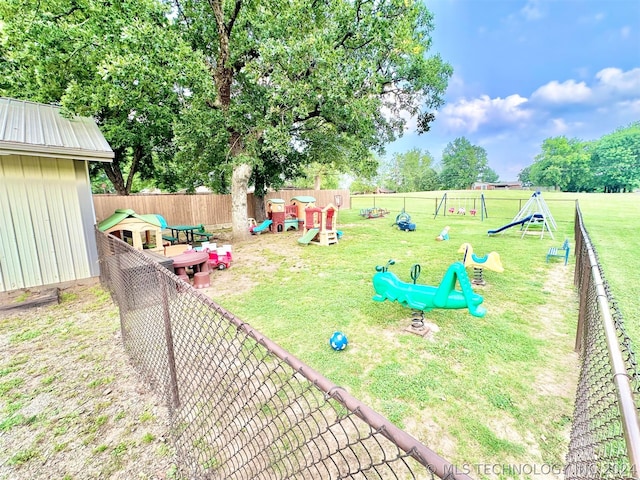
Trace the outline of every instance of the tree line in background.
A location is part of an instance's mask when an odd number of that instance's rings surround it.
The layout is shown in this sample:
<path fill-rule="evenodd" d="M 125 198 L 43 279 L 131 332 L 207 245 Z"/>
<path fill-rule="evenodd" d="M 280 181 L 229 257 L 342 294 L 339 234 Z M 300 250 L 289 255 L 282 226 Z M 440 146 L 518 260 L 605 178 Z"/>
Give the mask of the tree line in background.
<path fill-rule="evenodd" d="M 378 175 L 370 179 L 360 178 L 353 181 L 350 186 L 351 191 L 365 193 L 374 192 L 380 187 L 390 191 L 403 192 L 428 191 L 446 189 L 470 189 L 475 182 L 497 182 L 499 178 L 496 172 L 488 166 L 487 153 L 483 148 L 472 144 L 464 137 L 460 137 L 449 143 L 443 151 L 440 164 L 436 164 L 430 152 L 413 149 L 407 152 L 394 154 L 390 161 L 382 164 L 379 170 Z"/>
<path fill-rule="evenodd" d="M 428 152 L 412 150 L 383 163 L 377 156 L 403 132 L 407 118 L 416 118 L 418 133 L 428 132 L 436 110 L 442 106 L 452 68 L 437 55 L 428 54 L 434 27 L 432 15 L 420 0 L 341 0 L 283 3 L 278 0 L 125 0 L 114 2 L 95 0 L 6 0 L 0 3 L 0 95 L 62 105 L 64 112 L 94 117 L 116 155 L 112 163 L 90 163 L 90 174 L 96 191 L 114 191 L 122 195 L 146 186 L 171 191 L 205 186 L 217 193 L 231 193 L 233 200 L 233 228 L 236 239 L 246 238 L 246 192 L 252 186 L 259 202 L 269 188 L 337 186 L 341 174 L 356 178 L 352 190 L 365 190 L 372 185 L 398 191 L 469 188 L 475 181 L 498 181 L 496 173 L 489 166 L 486 152 L 463 137 L 453 140 L 445 149 L 437 166 Z M 638 127 L 637 123 L 591 143 L 563 138 L 547 139 L 534 163 L 519 175 L 524 184 L 549 185 L 565 190 L 625 191 L 638 187 Z"/>
<path fill-rule="evenodd" d="M 434 18 L 421 0 L 332 0 L 320 2 L 283 2 L 276 0 L 124 0 L 113 2 L 98 0 L 6 0 L 0 3 L 0 95 L 61 105 L 67 113 L 94 117 L 116 155 L 112 163 L 91 163 L 91 173 L 99 191 L 112 187 L 121 195 L 130 193 L 137 178 L 169 191 L 207 186 L 217 193 L 231 193 L 234 238 L 241 240 L 248 236 L 246 194 L 250 186 L 261 201 L 268 188 L 275 188 L 312 174 L 317 184 L 326 172 L 349 173 L 356 176 L 373 176 L 378 166 L 374 155 L 402 133 L 408 117 L 416 119 L 419 134 L 428 131 L 436 109 L 441 107 L 452 68 L 436 54 L 429 54 Z"/>
<path fill-rule="evenodd" d="M 608 193 L 629 192 L 640 187 L 640 122 L 634 122 L 594 141 L 583 141 L 576 139 L 570 139 L 563 136 L 546 139 L 542 144 L 541 153 L 536 156 L 533 164 L 523 169 L 518 178 L 525 185 L 551 186 L 562 191 L 577 192 L 603 192 Z"/>
<path fill-rule="evenodd" d="M 640 188 L 640 122 L 635 122 L 595 141 L 583 141 L 562 136 L 545 139 L 540 152 L 535 158 L 533 164 L 523 169 L 517 176 L 524 187 L 535 186 L 553 187 L 557 190 L 569 192 L 602 192 L 606 193 L 627 192 Z M 488 165 L 487 154 L 483 148 L 473 145 L 465 138 L 461 137 L 448 144 L 443 152 L 440 164 L 436 164 L 430 152 L 413 149 L 407 152 L 394 154 L 390 162 L 382 164 L 376 176 L 372 178 L 356 178 L 349 187 L 353 192 L 372 193 L 381 187 L 389 191 L 403 192 L 470 189 L 475 182 L 499 182 L 499 177 Z"/>

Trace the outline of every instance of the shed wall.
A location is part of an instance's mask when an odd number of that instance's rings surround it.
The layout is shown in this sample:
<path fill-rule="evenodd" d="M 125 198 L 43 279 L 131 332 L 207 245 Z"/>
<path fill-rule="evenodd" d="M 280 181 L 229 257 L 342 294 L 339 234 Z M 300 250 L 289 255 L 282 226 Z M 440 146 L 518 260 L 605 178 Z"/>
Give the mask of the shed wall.
<path fill-rule="evenodd" d="M 89 278 L 98 274 L 97 253 L 93 231 L 95 217 L 92 203 L 86 162 L 24 155 L 0 156 L 0 292 Z"/>

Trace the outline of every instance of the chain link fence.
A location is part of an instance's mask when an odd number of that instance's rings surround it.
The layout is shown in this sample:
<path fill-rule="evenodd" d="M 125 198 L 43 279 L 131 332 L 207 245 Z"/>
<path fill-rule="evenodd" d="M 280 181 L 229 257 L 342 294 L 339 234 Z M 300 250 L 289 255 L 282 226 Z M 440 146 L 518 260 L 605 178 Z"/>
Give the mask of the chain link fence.
<path fill-rule="evenodd" d="M 168 405 L 172 421 L 172 434 L 182 474 L 191 479 L 370 479 L 435 478 L 469 480 L 468 476 L 400 429 L 199 292 L 151 258 L 117 238 L 97 231 L 102 284 L 109 289 L 119 307 L 124 345 L 134 363 Z M 575 349 L 581 354 L 581 367 L 568 453 L 564 470 L 565 479 L 637 479 L 640 459 L 640 372 L 620 311 L 611 293 L 576 204 L 575 227 L 576 258 L 575 283 L 581 300 Z"/>
<path fill-rule="evenodd" d="M 117 238 L 97 231 L 102 284 L 109 289 L 119 308 L 124 346 L 132 360 L 169 407 L 173 437 L 181 473 L 191 479 L 429 479 L 435 478 L 469 480 L 466 475 L 405 432 L 257 332 L 146 255 Z"/>
<path fill-rule="evenodd" d="M 594 247 L 585 228 L 579 206 L 576 206 L 575 224 L 576 264 L 574 280 L 580 297 L 580 306 L 575 348 L 581 356 L 581 367 L 568 453 L 566 458 L 565 479 L 621 479 L 638 478 L 640 465 L 640 373 L 630 339 L 626 333 L 621 313 L 605 279 Z"/>

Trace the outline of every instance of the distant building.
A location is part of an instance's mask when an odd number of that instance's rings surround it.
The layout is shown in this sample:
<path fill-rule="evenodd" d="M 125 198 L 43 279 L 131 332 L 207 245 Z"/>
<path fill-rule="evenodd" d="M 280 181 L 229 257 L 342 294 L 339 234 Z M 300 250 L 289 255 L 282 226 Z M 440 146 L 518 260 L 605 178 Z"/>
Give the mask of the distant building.
<path fill-rule="evenodd" d="M 396 193 L 396 191 L 380 187 L 377 187 L 375 193 L 378 194 L 385 194 Z"/>
<path fill-rule="evenodd" d="M 522 189 L 522 183 L 518 181 L 512 182 L 475 182 L 472 187 L 473 190 L 518 190 Z"/>

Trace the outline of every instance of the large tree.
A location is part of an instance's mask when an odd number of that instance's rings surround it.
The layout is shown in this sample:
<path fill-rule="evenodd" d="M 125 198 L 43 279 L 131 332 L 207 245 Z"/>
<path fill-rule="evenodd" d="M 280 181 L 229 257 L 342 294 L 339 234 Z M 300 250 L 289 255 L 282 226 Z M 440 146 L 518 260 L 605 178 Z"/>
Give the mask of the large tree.
<path fill-rule="evenodd" d="M 429 152 L 414 148 L 407 152 L 394 154 L 388 167 L 388 172 L 385 179 L 385 187 L 400 192 L 412 192 L 436 190 L 438 187 L 438 178 L 437 174 L 433 168 L 434 159 Z"/>
<path fill-rule="evenodd" d="M 542 152 L 536 156 L 529 172 L 530 179 L 535 185 L 546 186 L 552 186 L 563 191 L 577 191 L 589 189 L 592 178 L 589 165 L 590 161 L 589 144 L 580 140 L 562 136 L 545 139 L 542 146 Z"/>
<path fill-rule="evenodd" d="M 186 77 L 198 71 L 200 63 L 182 62 L 190 57 L 192 51 L 169 31 L 168 7 L 155 0 L 124 0 L 116 2 L 105 2 L 94 0 L 6 0 L 0 4 L 0 16 L 3 22 L 0 40 L 0 94 L 34 101 L 60 103 L 68 113 L 94 116 L 115 154 L 113 163 L 92 164 L 91 169 L 102 169 L 119 194 L 130 193 L 134 176 L 139 173 L 144 178 L 154 177 L 155 165 L 173 156 L 172 126 L 179 107 L 180 85 L 190 81 Z"/>
<path fill-rule="evenodd" d="M 440 174 L 440 181 L 444 189 L 468 189 L 485 173 L 490 176 L 492 171 L 488 166 L 487 153 L 483 148 L 472 144 L 464 137 L 459 137 L 446 146 L 442 154 L 442 170 Z"/>
<path fill-rule="evenodd" d="M 291 161 L 338 161 L 345 163 L 369 156 L 372 149 L 380 149 L 403 131 L 404 121 L 401 112 L 420 117 L 421 130 L 426 131 L 434 109 L 440 105 L 452 69 L 437 56 L 428 56 L 433 19 L 422 2 L 410 0 L 354 0 L 284 2 L 273 0 L 175 0 L 178 24 L 194 50 L 200 51 L 210 73 L 210 85 L 194 89 L 194 108 L 212 119 L 206 121 L 216 138 L 213 144 L 212 165 L 228 165 L 230 172 L 234 239 L 248 237 L 246 193 L 253 172 L 258 169 L 273 175 L 279 161 L 282 169 Z M 340 155 L 332 158 L 319 155 L 321 145 L 331 143 Z M 181 138 L 192 145 L 203 145 L 205 140 L 190 141 L 191 133 L 182 131 Z M 273 163 L 267 171 L 263 167 L 266 159 Z M 221 137 L 225 137 L 225 149 L 219 149 Z"/>
<path fill-rule="evenodd" d="M 640 186 L 640 122 L 635 122 L 627 127 L 621 128 L 595 142 L 592 153 L 591 164 L 597 188 L 601 189 L 605 192 L 631 191 Z"/>

